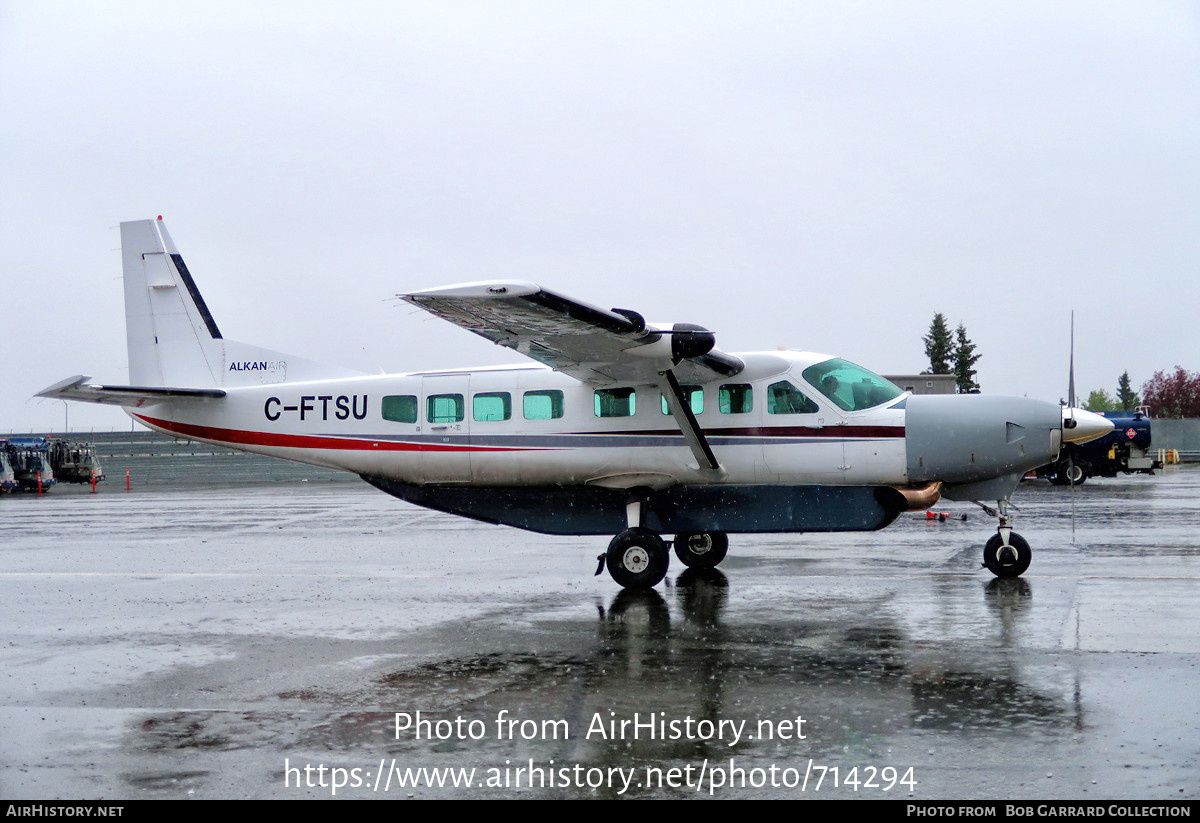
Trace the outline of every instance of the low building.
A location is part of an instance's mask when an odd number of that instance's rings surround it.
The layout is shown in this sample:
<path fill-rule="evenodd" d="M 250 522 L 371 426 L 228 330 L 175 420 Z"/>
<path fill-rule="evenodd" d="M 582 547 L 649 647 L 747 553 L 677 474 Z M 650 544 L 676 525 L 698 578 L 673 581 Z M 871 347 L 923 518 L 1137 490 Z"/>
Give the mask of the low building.
<path fill-rule="evenodd" d="M 957 390 L 956 376 L 952 374 L 916 374 L 914 375 L 885 375 L 883 376 L 902 389 L 917 394 L 955 394 Z"/>

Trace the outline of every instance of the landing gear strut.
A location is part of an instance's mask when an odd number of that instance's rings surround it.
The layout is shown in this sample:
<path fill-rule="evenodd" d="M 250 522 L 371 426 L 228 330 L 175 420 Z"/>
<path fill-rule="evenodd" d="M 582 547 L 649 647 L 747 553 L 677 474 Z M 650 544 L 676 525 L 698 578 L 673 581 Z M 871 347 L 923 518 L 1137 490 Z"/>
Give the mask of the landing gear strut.
<path fill-rule="evenodd" d="M 997 533 L 990 538 L 985 545 L 983 553 L 983 565 L 996 576 L 1002 578 L 1017 578 L 1026 571 L 1031 563 L 1032 553 L 1028 542 L 1018 534 L 1012 531 L 1012 518 L 1009 514 L 1009 501 L 1000 499 L 997 511 L 978 503 L 985 511 L 999 519 Z"/>
<path fill-rule="evenodd" d="M 626 504 L 627 529 L 617 534 L 610 543 L 606 553 L 599 558 L 602 566 L 597 568 L 596 575 L 600 574 L 601 568 L 606 565 L 611 577 L 625 589 L 643 590 L 652 588 L 662 581 L 668 570 L 670 558 L 666 543 L 659 535 L 642 525 L 645 502 L 643 497 L 632 495 Z"/>

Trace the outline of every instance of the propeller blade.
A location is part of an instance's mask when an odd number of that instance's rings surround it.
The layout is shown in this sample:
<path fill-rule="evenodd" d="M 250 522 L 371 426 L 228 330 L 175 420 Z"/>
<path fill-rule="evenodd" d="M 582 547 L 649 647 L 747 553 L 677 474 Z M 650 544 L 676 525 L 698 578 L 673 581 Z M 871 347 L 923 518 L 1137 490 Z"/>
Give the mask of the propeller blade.
<path fill-rule="evenodd" d="M 1070 323 L 1069 385 L 1068 394 L 1068 406 L 1070 410 L 1069 428 L 1074 429 L 1077 424 L 1075 418 L 1075 408 L 1076 404 L 1074 366 L 1074 313 L 1072 309 Z M 1072 547 L 1076 544 L 1075 476 L 1073 454 L 1074 448 L 1068 454 L 1068 480 L 1070 485 L 1071 511 Z"/>
<path fill-rule="evenodd" d="M 1071 422 L 1070 429 L 1075 427 L 1074 411 L 1076 404 L 1074 365 L 1074 312 L 1072 309 L 1070 324 L 1070 348 L 1069 371 L 1068 405 L 1071 411 Z"/>

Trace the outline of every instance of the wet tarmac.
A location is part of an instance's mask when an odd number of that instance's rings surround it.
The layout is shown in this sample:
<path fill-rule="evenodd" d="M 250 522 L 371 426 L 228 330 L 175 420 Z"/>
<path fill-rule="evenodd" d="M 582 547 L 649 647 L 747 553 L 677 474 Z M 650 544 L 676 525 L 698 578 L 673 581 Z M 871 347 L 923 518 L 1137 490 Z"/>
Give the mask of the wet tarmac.
<path fill-rule="evenodd" d="M 674 562 L 666 583 L 645 595 L 623 595 L 606 575 L 592 576 L 606 539 L 549 537 L 471 522 L 405 505 L 362 484 L 277 483 L 127 493 L 113 484 L 94 495 L 72 490 L 0 499 L 0 615 L 0 798 L 273 798 L 766 797 L 936 799 L 1196 799 L 1200 794 L 1200 477 L 1200 466 L 1147 477 L 1095 481 L 1075 490 L 1028 483 L 1017 493 L 1018 529 L 1034 547 L 1033 565 L 1022 580 L 996 580 L 980 567 L 981 546 L 995 527 L 975 506 L 945 503 L 936 509 L 969 517 L 933 523 L 916 514 L 871 534 L 735 536 L 721 572 L 698 576 Z"/>

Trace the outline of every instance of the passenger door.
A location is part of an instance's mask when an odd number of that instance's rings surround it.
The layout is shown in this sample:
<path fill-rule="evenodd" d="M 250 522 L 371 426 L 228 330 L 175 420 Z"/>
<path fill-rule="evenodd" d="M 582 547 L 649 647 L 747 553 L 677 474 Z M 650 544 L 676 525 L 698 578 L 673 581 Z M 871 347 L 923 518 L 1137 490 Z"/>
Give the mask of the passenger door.
<path fill-rule="evenodd" d="M 421 473 L 425 482 L 469 482 L 471 478 L 470 445 L 469 373 L 431 375 L 423 376 L 419 423 L 422 436 Z"/>

